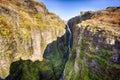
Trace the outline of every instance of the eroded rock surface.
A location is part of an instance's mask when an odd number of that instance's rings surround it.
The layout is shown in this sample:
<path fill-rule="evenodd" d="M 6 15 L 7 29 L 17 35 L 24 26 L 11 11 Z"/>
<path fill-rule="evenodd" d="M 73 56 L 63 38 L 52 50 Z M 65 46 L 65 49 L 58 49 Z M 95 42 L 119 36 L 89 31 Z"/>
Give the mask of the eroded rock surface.
<path fill-rule="evenodd" d="M 65 71 L 65 76 L 64 80 L 119 80 L 120 78 L 120 63 L 119 65 L 120 59 L 120 43 L 119 39 L 120 29 L 120 16 L 119 18 L 120 12 L 120 7 L 110 7 L 103 10 L 95 11 L 82 12 L 80 16 L 77 16 L 73 18 L 68 21 L 68 25 L 69 25 L 72 31 L 73 42 L 71 43 L 72 45 L 72 51 L 68 61 L 65 68 L 64 73 Z"/>

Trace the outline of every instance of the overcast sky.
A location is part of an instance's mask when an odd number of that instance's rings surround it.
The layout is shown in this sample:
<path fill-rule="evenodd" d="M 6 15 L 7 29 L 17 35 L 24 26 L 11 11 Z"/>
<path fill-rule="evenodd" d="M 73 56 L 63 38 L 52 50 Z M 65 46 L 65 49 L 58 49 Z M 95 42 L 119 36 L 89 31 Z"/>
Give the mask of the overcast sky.
<path fill-rule="evenodd" d="M 55 13 L 62 18 L 62 19 L 67 20 L 74 16 L 79 15 L 81 11 L 96 10 L 103 9 L 110 6 L 120 6 L 120 0 L 38 0 L 44 3 L 47 7 L 50 12 L 54 12 Z"/>

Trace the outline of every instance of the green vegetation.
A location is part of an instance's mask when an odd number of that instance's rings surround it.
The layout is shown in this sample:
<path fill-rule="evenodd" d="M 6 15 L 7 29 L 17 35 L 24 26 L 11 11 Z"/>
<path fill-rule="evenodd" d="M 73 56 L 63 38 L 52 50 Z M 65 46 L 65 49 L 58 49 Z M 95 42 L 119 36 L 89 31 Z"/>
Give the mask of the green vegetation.
<path fill-rule="evenodd" d="M 10 36 L 11 31 L 11 27 L 7 24 L 6 19 L 4 17 L 0 17 L 0 35 L 5 38 L 10 38 L 11 34 Z"/>
<path fill-rule="evenodd" d="M 35 80 L 57 80 L 61 74 L 64 68 L 65 64 L 65 59 L 63 58 L 64 54 L 65 52 L 66 54 L 66 50 L 63 50 L 65 45 L 64 46 L 64 42 L 57 44 L 59 41 L 59 40 L 55 42 L 54 42 L 50 45 L 52 45 L 52 52 L 48 53 L 43 53 L 45 54 L 44 58 L 46 58 L 42 61 L 37 61 L 33 62 L 30 60 L 23 60 L 19 59 L 21 60 L 15 62 L 11 64 L 10 73 L 13 77 L 14 79 L 19 78 L 21 80 L 32 80 L 30 79 Z M 59 51 L 60 49 L 60 53 Z"/>
<path fill-rule="evenodd" d="M 0 9 L 1 13 L 0 18 L 0 58 L 1 62 L 9 61 L 5 64 L 1 63 L 0 72 L 0 77 L 3 78 L 7 77 L 8 73 L 9 75 L 9 69 L 10 71 L 10 75 L 12 75 L 14 79 L 29 80 L 37 80 L 41 79 L 48 80 L 57 80 L 64 68 L 65 64 L 65 60 L 64 56 L 67 51 L 66 50 L 66 46 L 64 42 L 65 41 L 58 42 L 57 38 L 63 36 L 65 31 L 65 24 L 56 14 L 49 12 L 48 11 L 46 7 L 43 3 L 36 2 L 31 0 L 27 2 L 28 1 L 9 0 L 5 1 L 1 0 L 3 1 L 0 1 Z M 47 55 L 47 59 L 43 59 L 43 61 L 38 61 L 32 62 L 32 60 L 42 60 L 38 58 L 43 58 L 43 54 L 44 54 L 46 49 L 49 44 L 54 44 L 51 52 L 46 53 L 49 54 L 49 58 Z M 37 55 L 38 54 L 42 54 L 41 55 L 40 57 L 37 56 L 38 59 L 36 59 L 36 54 L 33 53 L 38 51 Z M 35 49 L 36 44 L 38 40 L 38 49 L 37 48 Z M 20 58 L 24 60 L 20 61 L 19 60 Z M 11 69 L 8 68 L 11 65 Z M 15 65 L 12 65 L 10 64 L 12 63 Z M 53 41 L 55 41 L 56 40 L 55 44 Z M 40 53 L 39 50 L 37 50 L 40 49 Z M 28 60 L 29 58 L 30 60 L 30 61 Z M 15 62 L 15 64 L 14 63 L 12 62 Z"/>
<path fill-rule="evenodd" d="M 102 40 L 111 41 L 114 39 L 111 31 L 108 29 L 105 31 L 100 28 L 100 26 L 93 25 L 92 23 L 89 25 L 87 27 L 84 21 L 84 26 L 82 23 L 82 28 L 84 29 L 84 33 L 79 37 L 82 37 L 82 40 L 80 46 L 74 46 L 78 44 L 79 43 L 77 43 L 73 45 L 73 49 L 80 49 L 80 51 L 79 56 L 75 56 L 77 57 L 72 60 L 70 59 L 67 63 L 65 69 L 65 80 L 104 80 L 117 79 L 119 78 L 117 73 L 118 73 L 120 68 L 119 65 L 115 64 L 111 64 L 110 62 L 110 58 L 114 52 L 113 51 L 113 45 L 110 44 L 102 41 Z M 74 51 L 73 50 L 71 55 L 76 54 L 78 54 Z M 76 25 L 81 27 L 81 23 L 78 25 Z M 71 62 L 74 62 L 72 66 L 71 63 Z M 92 25 L 94 26 L 89 26 Z M 101 41 L 103 42 L 98 42 Z M 108 74 L 107 72 L 108 70 Z"/>

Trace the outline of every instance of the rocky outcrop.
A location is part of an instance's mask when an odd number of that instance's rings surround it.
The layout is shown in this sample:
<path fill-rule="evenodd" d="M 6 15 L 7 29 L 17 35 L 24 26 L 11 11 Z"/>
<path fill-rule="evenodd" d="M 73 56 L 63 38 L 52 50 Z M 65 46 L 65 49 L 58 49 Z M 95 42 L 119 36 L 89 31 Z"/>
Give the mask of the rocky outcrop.
<path fill-rule="evenodd" d="M 49 79 L 55 80 L 59 77 L 63 69 L 64 65 L 64 61 L 65 59 L 63 57 L 67 50 L 64 49 L 65 45 L 66 47 L 65 41 L 65 37 L 62 38 L 62 40 L 58 37 L 62 37 L 65 33 L 65 25 L 63 21 L 56 15 L 53 13 L 49 12 L 44 4 L 40 2 L 37 2 L 33 0 L 0 0 L 0 77 L 3 78 L 7 77 L 6 79 L 11 80 L 7 78 L 12 78 L 16 80 L 39 80 L 38 77 L 39 75 L 43 75 L 40 77 L 44 77 L 43 80 L 51 80 Z M 46 75 L 47 73 L 49 77 L 45 78 L 44 75 Z M 36 71 L 36 73 L 32 73 L 31 71 Z M 49 54 L 49 59 L 48 56 L 43 54 Z M 41 67 L 36 69 L 36 65 L 37 66 Z M 51 52 L 47 50 L 51 49 Z M 28 79 L 28 76 L 32 76 L 30 77 Z M 51 47 L 48 46 L 51 45 Z M 56 77 L 53 76 L 57 75 L 56 76 Z"/>
<path fill-rule="evenodd" d="M 100 10 L 95 12 L 94 11 L 82 12 L 80 16 L 77 16 L 73 18 L 68 21 L 68 25 L 69 25 L 72 31 L 72 34 L 73 42 L 71 43 L 72 47 L 72 51 L 70 55 L 69 54 L 69 59 L 65 67 L 64 74 L 65 72 L 65 75 L 64 80 L 119 80 L 120 78 L 120 52 L 119 47 L 120 47 L 119 43 L 120 21 L 120 16 L 119 18 L 120 12 L 120 7 L 110 7 L 104 10 Z"/>
<path fill-rule="evenodd" d="M 81 15 L 73 18 L 68 21 L 68 25 L 65 29 L 65 24 L 58 16 L 53 13 L 49 12 L 46 7 L 43 3 L 32 0 L 0 0 L 0 80 L 3 78 L 6 80 L 57 80 L 61 79 L 68 80 L 120 80 L 120 38 L 119 34 L 120 30 L 120 7 L 109 7 L 104 10 L 83 12 L 81 12 Z"/>

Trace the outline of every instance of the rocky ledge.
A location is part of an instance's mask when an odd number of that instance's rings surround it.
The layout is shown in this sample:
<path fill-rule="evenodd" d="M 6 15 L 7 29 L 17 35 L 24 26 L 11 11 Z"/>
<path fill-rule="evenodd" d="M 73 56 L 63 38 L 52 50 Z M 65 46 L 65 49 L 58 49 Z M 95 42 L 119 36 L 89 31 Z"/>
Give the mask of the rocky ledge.
<path fill-rule="evenodd" d="M 67 63 L 64 71 L 65 75 L 65 80 L 119 80 L 120 78 L 120 15 L 120 7 L 109 7 L 103 10 L 95 11 L 93 11 L 81 12 L 81 15 L 73 18 L 68 21 L 68 25 L 69 25 L 72 31 L 73 42 L 71 43 L 72 47 L 72 51 L 70 55 L 69 54 L 69 59 Z"/>

